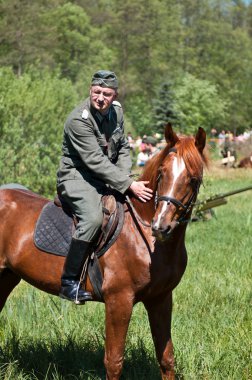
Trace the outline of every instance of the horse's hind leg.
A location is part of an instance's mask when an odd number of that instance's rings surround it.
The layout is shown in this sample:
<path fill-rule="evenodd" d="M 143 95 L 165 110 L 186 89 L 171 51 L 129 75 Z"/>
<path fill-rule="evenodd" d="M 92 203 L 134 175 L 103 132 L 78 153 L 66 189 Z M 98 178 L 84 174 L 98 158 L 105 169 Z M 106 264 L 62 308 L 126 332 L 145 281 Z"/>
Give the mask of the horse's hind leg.
<path fill-rule="evenodd" d="M 1 272 L 0 273 L 0 313 L 3 308 L 8 297 L 11 292 L 20 281 L 22 279 L 14 273 L 10 270 L 11 269 L 6 268 Z"/>
<path fill-rule="evenodd" d="M 160 367 L 162 378 L 162 380 L 175 380 L 173 346 L 171 336 L 171 325 L 172 303 L 172 293 L 170 293 L 166 296 L 158 300 L 153 300 L 150 302 L 145 304 L 146 309 L 148 313 L 149 320 L 157 357 Z"/>

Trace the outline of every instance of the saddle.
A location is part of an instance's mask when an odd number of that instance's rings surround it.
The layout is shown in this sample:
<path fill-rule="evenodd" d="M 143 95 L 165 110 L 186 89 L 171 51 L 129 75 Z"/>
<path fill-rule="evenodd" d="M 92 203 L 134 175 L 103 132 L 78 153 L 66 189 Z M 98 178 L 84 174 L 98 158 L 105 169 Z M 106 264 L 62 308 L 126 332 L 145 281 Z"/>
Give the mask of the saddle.
<path fill-rule="evenodd" d="M 61 256 L 67 256 L 72 238 L 77 224 L 77 219 L 66 203 L 56 195 L 54 200 L 47 203 L 43 208 L 36 224 L 34 235 L 34 243 L 37 248 L 42 251 L 48 253 Z M 103 221 L 100 235 L 94 248 L 94 252 L 89 263 L 88 272 L 97 299 L 102 300 L 101 286 L 103 280 L 98 259 L 109 249 L 119 236 L 124 222 L 124 212 L 123 199 L 116 197 L 111 194 L 102 196 L 103 212 Z"/>
<path fill-rule="evenodd" d="M 119 211 L 119 207 L 115 198 L 112 194 L 102 196 L 102 200 L 103 220 L 101 228 L 101 232 L 98 238 L 97 242 L 95 246 L 95 252 L 99 257 L 105 252 L 100 253 L 102 249 L 109 240 L 113 235 L 115 231 L 119 221 L 120 215 Z M 72 216 L 75 227 L 78 222 L 76 216 L 72 212 L 68 205 L 57 195 L 54 199 L 54 204 L 58 207 L 62 208 L 67 214 Z"/>

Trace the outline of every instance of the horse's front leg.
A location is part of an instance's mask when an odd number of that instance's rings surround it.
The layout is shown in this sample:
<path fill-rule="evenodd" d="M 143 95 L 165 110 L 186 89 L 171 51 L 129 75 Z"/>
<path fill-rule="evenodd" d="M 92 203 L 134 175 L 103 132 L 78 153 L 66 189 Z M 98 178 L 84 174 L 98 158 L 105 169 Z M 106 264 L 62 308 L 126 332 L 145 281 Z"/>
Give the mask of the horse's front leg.
<path fill-rule="evenodd" d="M 159 363 L 161 371 L 162 380 L 175 380 L 173 346 L 171 336 L 171 325 L 172 303 L 172 292 L 167 295 L 157 300 L 153 300 L 149 303 L 145 303 L 146 311 L 147 309 L 152 335 L 155 347 L 157 359 Z"/>
<path fill-rule="evenodd" d="M 106 369 L 107 374 L 106 379 L 109 380 L 118 380 L 121 374 L 123 365 L 125 341 L 133 306 L 132 297 L 128 295 L 125 291 L 121 291 L 121 292 L 117 294 L 113 294 L 107 297 L 105 301 L 106 317 L 106 334 L 105 353 L 104 362 Z"/>

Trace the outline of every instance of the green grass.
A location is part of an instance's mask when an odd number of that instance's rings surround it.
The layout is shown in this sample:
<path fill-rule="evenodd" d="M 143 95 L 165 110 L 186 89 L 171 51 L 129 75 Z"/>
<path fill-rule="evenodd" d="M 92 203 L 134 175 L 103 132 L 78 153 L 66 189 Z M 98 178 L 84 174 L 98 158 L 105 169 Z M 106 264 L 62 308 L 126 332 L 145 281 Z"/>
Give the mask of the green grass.
<path fill-rule="evenodd" d="M 216 217 L 207 222 L 189 224 L 186 237 L 189 260 L 186 272 L 181 282 L 174 292 L 174 302 L 172 332 L 175 351 L 177 380 L 252 380 L 252 289 L 251 284 L 252 262 L 251 257 L 252 237 L 252 190 L 229 198 L 227 205 L 216 208 Z M 23 283 L 11 295 L 1 315 L 0 324 L 0 380 L 7 380 L 71 380 L 96 380 L 105 378 L 105 371 L 103 365 L 104 341 L 104 305 L 96 303 L 90 303 L 83 307 L 77 307 L 67 302 L 41 292 Z M 135 307 L 128 334 L 125 355 L 125 361 L 122 379 L 133 380 L 140 379 L 156 380 L 160 378 L 147 318 L 144 307 L 140 304 Z M 200 196 L 232 190 L 252 184 L 252 171 L 216 169 L 213 173 L 206 174 L 205 188 L 202 188 Z"/>

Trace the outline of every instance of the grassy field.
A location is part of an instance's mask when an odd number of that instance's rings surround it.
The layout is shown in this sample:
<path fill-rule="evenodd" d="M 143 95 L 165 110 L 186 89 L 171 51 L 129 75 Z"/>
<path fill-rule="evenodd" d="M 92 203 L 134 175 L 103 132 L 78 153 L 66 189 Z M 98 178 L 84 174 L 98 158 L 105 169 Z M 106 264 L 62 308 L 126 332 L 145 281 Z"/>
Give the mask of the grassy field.
<path fill-rule="evenodd" d="M 229 198 L 227 205 L 216 208 L 216 217 L 207 222 L 199 222 L 189 224 L 186 237 L 189 259 L 188 268 L 181 282 L 174 292 L 174 305 L 172 330 L 175 350 L 177 379 L 182 380 L 252 380 L 252 262 L 251 257 L 252 237 L 252 190 Z M 106 378 L 103 366 L 104 334 L 104 306 L 98 303 L 88 304 L 82 307 L 76 307 L 68 302 L 52 297 L 22 283 L 11 295 L 0 317 L 0 380 L 35 380 L 40 379 L 55 380 L 72 379 L 89 380 Z M 133 380 L 156 380 L 160 378 L 147 319 L 144 308 L 140 304 L 135 307 L 128 335 L 125 356 L 125 362 L 122 379 Z M 229 191 L 252 184 L 252 170 L 226 169 L 215 167 L 213 171 L 206 174 L 200 196 Z"/>

